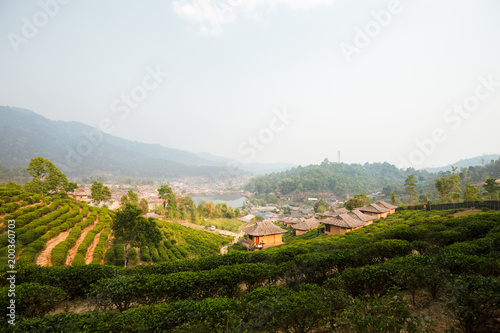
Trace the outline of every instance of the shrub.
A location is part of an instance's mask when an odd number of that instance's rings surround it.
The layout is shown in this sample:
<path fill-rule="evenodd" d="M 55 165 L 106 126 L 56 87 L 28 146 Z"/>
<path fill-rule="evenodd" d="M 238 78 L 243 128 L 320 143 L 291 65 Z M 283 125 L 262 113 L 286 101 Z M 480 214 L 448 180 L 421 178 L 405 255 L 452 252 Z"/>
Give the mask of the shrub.
<path fill-rule="evenodd" d="M 137 264 L 138 260 L 138 257 L 137 252 L 135 248 L 131 248 L 129 251 L 129 258 L 130 264 L 134 264 L 133 265 Z"/>
<path fill-rule="evenodd" d="M 147 246 L 144 246 L 140 248 L 140 252 L 141 260 L 144 262 L 149 262 L 151 261 L 151 257 L 149 253 L 149 250 Z"/>
<path fill-rule="evenodd" d="M 86 263 L 85 258 L 81 253 L 77 253 L 74 258 L 72 262 L 72 266 L 83 265 L 87 264 Z"/>
<path fill-rule="evenodd" d="M 19 316 L 29 318 L 42 316 L 54 309 L 57 304 L 67 297 L 66 293 L 62 289 L 55 287 L 43 285 L 36 283 L 24 283 L 16 286 L 16 316 Z M 8 287 L 4 287 L 0 289 L 0 300 L 2 316 L 5 318 L 7 311 L 7 307 L 10 301 L 8 297 Z"/>
<path fill-rule="evenodd" d="M 448 284 L 445 305 L 451 312 L 451 314 L 458 323 L 458 327 L 467 333 L 472 332 L 493 332 L 497 327 L 496 319 L 500 306 L 500 282 L 499 278 L 474 276 L 460 276 Z"/>

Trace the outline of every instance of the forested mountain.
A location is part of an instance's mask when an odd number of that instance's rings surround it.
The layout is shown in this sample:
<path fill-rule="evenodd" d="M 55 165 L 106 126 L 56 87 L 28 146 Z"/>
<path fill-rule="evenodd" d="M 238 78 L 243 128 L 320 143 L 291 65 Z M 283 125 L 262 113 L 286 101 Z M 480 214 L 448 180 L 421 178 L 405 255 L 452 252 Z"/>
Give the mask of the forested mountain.
<path fill-rule="evenodd" d="M 468 168 L 472 166 L 484 166 L 492 161 L 500 159 L 500 155 L 496 154 L 491 154 L 489 155 L 484 155 L 466 159 L 461 160 L 455 163 L 447 165 L 447 166 L 431 168 L 425 168 L 426 171 L 433 173 L 452 171 L 452 166 L 459 168 Z"/>
<path fill-rule="evenodd" d="M 160 177 L 164 178 L 188 175 L 198 175 L 218 177 L 227 174 L 226 170 L 215 163 L 188 152 L 156 145 L 134 142 L 103 133 L 89 126 L 76 122 L 51 121 L 31 111 L 24 109 L 0 106 L 0 164 L 8 168 L 25 167 L 33 157 L 42 156 L 52 161 L 65 173 L 71 176 L 83 176 L 95 173 L 111 173 L 117 176 L 140 177 Z"/>
<path fill-rule="evenodd" d="M 282 194 L 287 194 L 295 191 L 300 192 L 304 191 L 311 192 L 329 192 L 339 195 L 358 193 L 366 193 L 379 190 L 386 186 L 391 186 L 402 187 L 404 183 L 406 176 L 411 173 L 415 174 L 417 179 L 421 181 L 428 179 L 430 175 L 425 171 L 416 171 L 412 169 L 405 171 L 398 168 L 388 163 L 367 163 L 363 165 L 357 164 L 333 163 L 325 161 L 319 165 L 311 165 L 304 167 L 298 167 L 284 172 L 274 173 L 252 179 L 246 188 L 247 190 L 260 193 L 268 193 L 273 191 L 278 188 Z"/>

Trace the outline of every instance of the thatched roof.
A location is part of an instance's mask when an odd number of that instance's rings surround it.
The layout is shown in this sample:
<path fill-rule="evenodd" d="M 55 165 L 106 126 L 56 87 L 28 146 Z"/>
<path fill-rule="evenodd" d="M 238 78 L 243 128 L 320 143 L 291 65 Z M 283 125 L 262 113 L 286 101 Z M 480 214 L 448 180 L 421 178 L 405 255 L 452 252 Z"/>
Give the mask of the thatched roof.
<path fill-rule="evenodd" d="M 300 223 L 293 225 L 292 228 L 296 230 L 307 231 L 313 229 L 317 227 L 321 224 L 320 221 L 315 218 L 308 218 L 310 219 L 306 219 Z"/>
<path fill-rule="evenodd" d="M 285 233 L 288 231 L 273 224 L 272 222 L 268 221 L 262 221 L 260 222 L 255 223 L 257 224 L 241 229 L 247 234 L 253 236 L 265 236 Z"/>
<path fill-rule="evenodd" d="M 288 224 L 297 224 L 302 222 L 306 219 L 302 218 L 288 217 L 286 217 L 281 220 L 280 221 L 280 222 Z"/>
<path fill-rule="evenodd" d="M 399 207 L 388 203 L 384 201 L 380 201 L 378 202 L 377 203 L 377 204 L 385 207 L 390 210 L 398 208 Z"/>
<path fill-rule="evenodd" d="M 373 216 L 367 215 L 363 213 L 358 209 L 355 209 L 347 214 L 351 216 L 351 217 L 355 217 L 364 222 L 371 221 L 372 221 L 376 218 Z"/>
<path fill-rule="evenodd" d="M 351 229 L 356 228 L 362 226 L 366 224 L 367 223 L 363 221 L 348 214 L 342 214 L 323 220 L 321 220 L 322 225 L 323 224 L 327 224 L 336 226 L 347 229 Z"/>
<path fill-rule="evenodd" d="M 253 214 L 249 214 L 245 216 L 240 218 L 240 221 L 246 222 L 250 222 L 255 216 Z"/>
<path fill-rule="evenodd" d="M 73 191 L 73 195 L 85 196 L 89 196 L 91 195 L 91 191 L 90 189 L 78 188 Z"/>
<path fill-rule="evenodd" d="M 327 211 L 322 213 L 318 213 L 317 216 L 322 217 L 331 217 L 336 216 L 342 214 L 348 213 L 349 211 L 345 208 L 338 208 L 340 209 L 335 209 L 331 211 Z"/>
<path fill-rule="evenodd" d="M 397 208 L 398 207 L 387 203 L 383 201 L 378 201 L 380 202 L 374 203 L 360 208 L 358 209 L 362 212 L 369 212 L 378 214 L 387 212 L 393 209 Z"/>

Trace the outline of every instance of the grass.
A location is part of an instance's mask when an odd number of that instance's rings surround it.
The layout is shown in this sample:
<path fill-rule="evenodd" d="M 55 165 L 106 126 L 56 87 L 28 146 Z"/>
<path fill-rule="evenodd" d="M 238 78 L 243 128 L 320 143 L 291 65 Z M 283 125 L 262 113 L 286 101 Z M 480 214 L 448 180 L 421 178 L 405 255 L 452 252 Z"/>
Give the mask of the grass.
<path fill-rule="evenodd" d="M 216 227 L 217 229 L 230 231 L 236 233 L 240 232 L 239 231 L 239 227 L 246 223 L 244 222 L 243 222 L 238 219 L 219 219 L 215 220 L 208 220 L 204 221 L 206 225 L 212 226 L 212 225 Z"/>

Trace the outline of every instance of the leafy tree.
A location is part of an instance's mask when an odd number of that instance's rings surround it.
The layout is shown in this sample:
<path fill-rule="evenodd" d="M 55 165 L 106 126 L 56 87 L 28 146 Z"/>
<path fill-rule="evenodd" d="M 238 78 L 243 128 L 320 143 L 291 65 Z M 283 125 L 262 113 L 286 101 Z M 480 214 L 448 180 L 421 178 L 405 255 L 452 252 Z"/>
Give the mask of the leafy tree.
<path fill-rule="evenodd" d="M 415 187 L 416 187 L 416 183 L 414 181 L 415 175 L 413 174 L 410 175 L 409 174 L 404 184 L 405 189 L 406 193 L 408 193 L 410 197 L 410 204 L 413 204 L 412 199 L 417 193 Z"/>
<path fill-rule="evenodd" d="M 139 205 L 140 205 L 141 208 L 144 214 L 147 214 L 149 211 L 149 206 L 148 201 L 144 198 L 142 198 Z"/>
<path fill-rule="evenodd" d="M 251 221 L 259 222 L 264 220 L 264 217 L 260 215 L 255 216 L 254 219 L 253 217 Z"/>
<path fill-rule="evenodd" d="M 496 179 L 492 178 L 490 178 L 486 180 L 486 184 L 482 185 L 485 190 L 488 197 L 493 200 L 496 199 L 498 199 L 498 194 L 500 191 L 500 184 L 496 182 Z"/>
<path fill-rule="evenodd" d="M 390 194 L 391 200 L 391 204 L 396 205 L 397 205 L 396 193 L 395 192 L 391 192 Z"/>
<path fill-rule="evenodd" d="M 135 204 L 139 204 L 139 201 L 138 196 L 133 190 L 129 190 L 127 194 L 128 198 L 129 199 L 131 203 Z"/>
<path fill-rule="evenodd" d="M 346 201 L 345 206 L 347 209 L 352 210 L 356 208 L 362 207 L 366 204 L 364 204 L 364 200 L 360 198 L 353 197 Z"/>
<path fill-rule="evenodd" d="M 69 182 L 67 188 L 66 187 L 66 192 L 73 192 L 76 188 L 77 190 L 78 186 L 77 183 L 73 182 Z"/>
<path fill-rule="evenodd" d="M 278 188 L 283 195 L 287 194 L 295 190 L 296 188 L 296 186 L 295 181 L 289 178 L 285 178 L 278 183 Z"/>
<path fill-rule="evenodd" d="M 371 201 L 366 194 L 356 194 L 353 198 L 349 199 L 345 204 L 345 207 L 350 210 L 361 207 L 371 204 Z"/>
<path fill-rule="evenodd" d="M 112 194 L 110 190 L 107 186 L 104 186 L 101 182 L 95 181 L 94 181 L 90 188 L 91 192 L 90 199 L 97 203 L 104 201 L 107 201 L 111 199 Z"/>
<path fill-rule="evenodd" d="M 36 157 L 31 160 L 27 169 L 28 174 L 34 178 L 26 184 L 26 189 L 30 192 L 37 193 L 43 195 L 47 195 L 55 193 L 59 191 L 66 190 L 69 188 L 69 183 L 65 174 L 64 174 L 50 161 L 41 157 Z"/>
<path fill-rule="evenodd" d="M 467 183 L 465 187 L 465 189 L 463 193 L 464 201 L 482 201 L 483 199 L 479 189 L 475 186 L 469 183 Z"/>
<path fill-rule="evenodd" d="M 169 185 L 163 185 L 158 189 L 159 197 L 162 199 L 167 200 L 166 206 L 164 201 L 164 207 L 166 207 L 167 211 L 167 217 L 171 219 L 175 219 L 179 216 L 179 211 L 177 203 L 177 199 L 175 194 Z"/>
<path fill-rule="evenodd" d="M 129 251 L 131 247 L 142 247 L 147 245 L 147 244 L 160 242 L 162 238 L 161 233 L 155 222 L 152 218 L 147 219 L 141 216 L 142 212 L 142 209 L 130 203 L 126 203 L 122 209 L 117 211 L 116 215 L 113 221 L 112 227 L 115 237 L 122 238 L 125 248 L 125 256 L 127 259 L 125 265 L 127 267 Z"/>
<path fill-rule="evenodd" d="M 460 182 L 460 175 L 456 173 L 457 168 L 452 166 L 452 173 L 443 175 L 441 178 L 436 179 L 435 186 L 438 192 L 441 197 L 443 204 L 449 201 L 453 202 L 453 198 L 454 198 L 453 194 L 455 190 L 461 191 L 460 187 L 458 186 Z"/>
<path fill-rule="evenodd" d="M 121 201 L 121 205 L 123 206 L 128 202 L 129 202 L 127 195 L 123 195 L 120 200 Z"/>
<path fill-rule="evenodd" d="M 204 207 L 205 212 L 205 216 L 208 218 L 212 218 L 215 212 L 215 206 L 212 201 L 207 201 Z"/>
<path fill-rule="evenodd" d="M 166 185 L 161 185 L 159 189 L 157 189 L 157 190 L 159 194 L 159 198 L 164 200 L 168 200 L 168 195 L 173 192 L 169 185 L 164 184 Z M 164 203 L 164 208 L 165 206 L 165 201 Z"/>
<path fill-rule="evenodd" d="M 314 206 L 314 211 L 317 213 L 321 213 L 329 210 L 330 209 L 329 204 L 323 199 L 321 199 L 317 201 Z"/>

